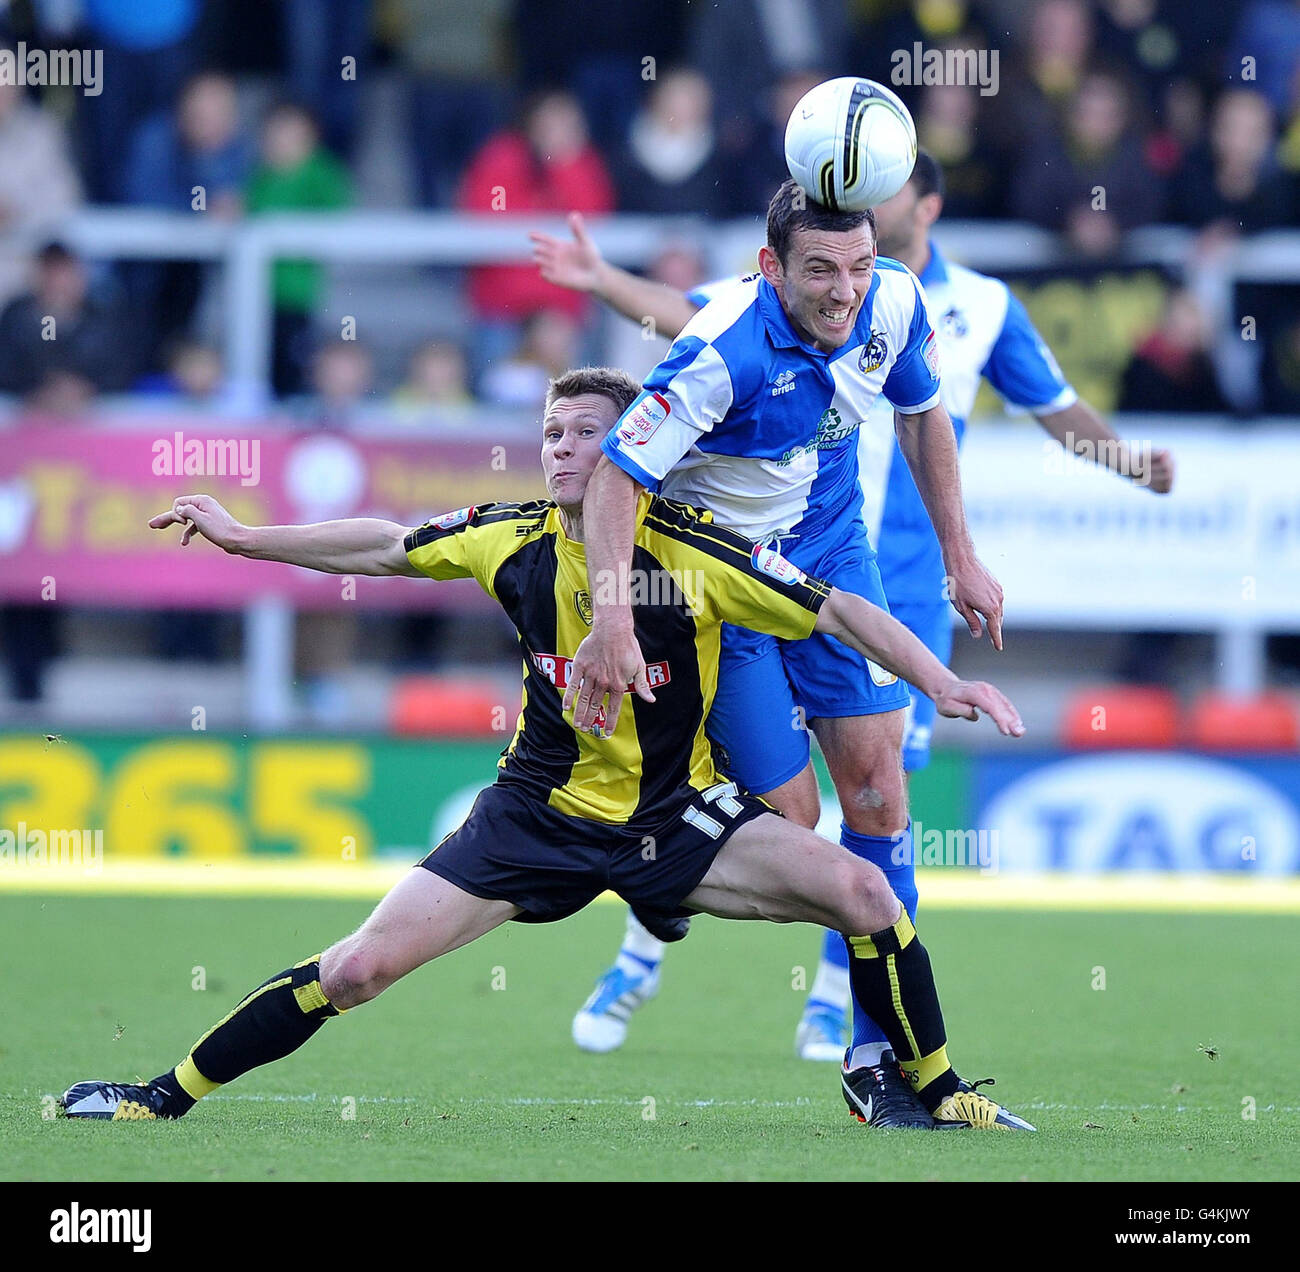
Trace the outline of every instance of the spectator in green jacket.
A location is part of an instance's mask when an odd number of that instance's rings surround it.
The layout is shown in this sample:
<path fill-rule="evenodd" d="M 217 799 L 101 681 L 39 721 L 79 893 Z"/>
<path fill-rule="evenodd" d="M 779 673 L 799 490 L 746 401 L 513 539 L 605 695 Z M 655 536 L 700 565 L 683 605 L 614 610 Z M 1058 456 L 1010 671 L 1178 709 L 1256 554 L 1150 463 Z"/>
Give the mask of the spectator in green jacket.
<path fill-rule="evenodd" d="M 285 103 L 269 111 L 262 129 L 261 161 L 250 182 L 246 201 L 249 214 L 341 209 L 351 203 L 351 183 L 345 167 L 321 143 L 318 125 L 309 111 L 297 105 Z M 311 318 L 318 305 L 322 283 L 322 268 L 315 260 L 276 260 L 273 275 L 273 388 L 278 397 L 288 397 L 303 391 L 309 354 Z"/>

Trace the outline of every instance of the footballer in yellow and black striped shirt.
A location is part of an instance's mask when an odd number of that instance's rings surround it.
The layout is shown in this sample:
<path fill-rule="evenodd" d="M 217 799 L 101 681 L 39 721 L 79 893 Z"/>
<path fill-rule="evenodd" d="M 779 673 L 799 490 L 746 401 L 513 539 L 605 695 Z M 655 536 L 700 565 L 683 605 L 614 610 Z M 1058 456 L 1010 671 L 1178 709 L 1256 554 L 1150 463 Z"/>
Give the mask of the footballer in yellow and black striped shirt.
<path fill-rule="evenodd" d="M 500 762 L 503 779 L 520 785 L 559 812 L 614 826 L 651 829 L 690 797 L 719 782 L 703 727 L 716 689 L 721 623 L 726 621 L 792 639 L 808 637 L 830 588 L 787 565 L 781 558 L 712 523 L 710 514 L 646 494 L 641 496 L 631 571 L 609 586 L 624 586 L 634 598 L 635 622 L 654 702 L 633 695 L 611 736 L 603 736 L 603 713 L 594 734 L 576 732 L 560 708 L 573 655 L 591 627 L 591 599 L 583 544 L 567 535 L 561 510 L 550 501 L 468 507 L 412 531 L 404 542 L 410 564 L 436 580 L 472 576 L 503 607 L 519 633 L 524 665 L 523 704 L 514 738 Z"/>
<path fill-rule="evenodd" d="M 513 619 L 524 651 L 524 700 L 513 742 L 465 822 L 389 892 L 359 931 L 263 982 L 197 1042 L 182 1062 L 149 1083 L 76 1082 L 62 1098 L 68 1116 L 116 1118 L 178 1117 L 214 1088 L 296 1049 L 327 1019 L 373 998 L 402 975 L 512 919 L 539 923 L 566 917 L 609 887 L 625 898 L 650 929 L 680 936 L 690 913 L 816 923 L 843 932 L 852 951 L 850 977 L 860 1002 L 884 1027 L 902 1068 L 939 1125 L 1029 1127 L 956 1076 L 947 1058 L 944 1026 L 927 953 L 879 868 L 779 815 L 715 772 L 703 728 L 716 681 L 720 623 L 726 620 L 792 639 L 818 631 L 837 637 L 929 694 L 943 714 L 974 719 L 984 710 L 1008 736 L 1024 732 L 1012 705 L 991 685 L 959 681 L 907 629 L 869 602 L 804 576 L 782 558 L 712 524 L 708 514 L 648 496 L 639 503 L 632 574 L 610 585 L 629 587 L 646 668 L 612 735 L 576 732 L 563 704 L 568 663 L 586 633 L 590 602 L 582 533 L 583 496 L 605 435 L 641 387 L 620 371 L 587 367 L 552 382 L 543 421 L 542 460 L 550 501 L 470 506 L 411 530 L 383 520 L 358 519 L 292 527 L 243 527 L 209 496 L 184 496 L 149 523 L 157 529 L 183 524 L 182 544 L 201 534 L 229 552 L 340 573 L 475 578 Z"/>

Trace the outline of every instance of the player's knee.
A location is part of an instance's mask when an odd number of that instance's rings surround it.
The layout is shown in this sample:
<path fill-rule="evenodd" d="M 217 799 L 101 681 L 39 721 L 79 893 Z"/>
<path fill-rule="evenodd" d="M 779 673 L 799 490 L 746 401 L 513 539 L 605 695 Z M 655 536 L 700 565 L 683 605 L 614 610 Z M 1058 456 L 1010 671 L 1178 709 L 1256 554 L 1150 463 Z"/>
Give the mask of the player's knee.
<path fill-rule="evenodd" d="M 866 935 L 880 931 L 892 925 L 898 917 L 899 904 L 884 874 L 871 863 L 855 858 L 841 866 L 842 876 L 839 895 L 843 898 L 844 912 L 841 917 L 841 930 L 851 935 Z"/>
<path fill-rule="evenodd" d="M 863 834 L 886 835 L 895 833 L 906 825 L 906 787 L 899 757 L 894 755 L 891 760 L 867 765 L 849 781 L 841 784 L 841 803 L 844 819 L 850 829 Z"/>
<path fill-rule="evenodd" d="M 322 990 L 333 1005 L 344 1010 L 357 1006 L 374 998 L 396 979 L 379 949 L 372 944 L 351 938 L 321 955 L 320 978 Z"/>

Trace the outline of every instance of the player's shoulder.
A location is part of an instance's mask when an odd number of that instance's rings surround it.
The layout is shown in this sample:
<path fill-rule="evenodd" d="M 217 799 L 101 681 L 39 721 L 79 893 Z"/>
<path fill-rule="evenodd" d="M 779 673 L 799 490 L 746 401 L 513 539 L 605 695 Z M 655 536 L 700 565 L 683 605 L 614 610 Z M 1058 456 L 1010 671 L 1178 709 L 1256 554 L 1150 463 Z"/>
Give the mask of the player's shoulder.
<path fill-rule="evenodd" d="M 953 298 L 964 304 L 989 305 L 994 307 L 1003 314 L 1009 302 L 1010 289 L 1003 280 L 959 264 L 944 262 Z"/>
<path fill-rule="evenodd" d="M 729 552 L 736 551 L 747 557 L 752 546 L 751 541 L 737 531 L 715 523 L 712 511 L 659 495 L 653 495 L 643 522 L 645 528 L 669 539 L 709 551 L 708 544 L 725 546 Z"/>
<path fill-rule="evenodd" d="M 513 523 L 518 536 L 543 526 L 549 513 L 555 506 L 552 500 L 538 499 L 526 501 L 496 501 L 470 505 L 434 517 L 410 531 L 406 537 L 405 546 L 408 552 L 444 537 L 487 527 Z"/>
<path fill-rule="evenodd" d="M 887 326 L 897 324 L 905 329 L 910 326 L 917 307 L 924 295 L 916 275 L 902 262 L 893 258 L 877 257 L 875 267 L 871 300 L 871 313 L 874 327 L 882 323 Z"/>
<path fill-rule="evenodd" d="M 711 286 L 708 298 L 683 331 L 682 338 L 692 337 L 704 343 L 717 346 L 727 336 L 737 328 L 761 323 L 761 316 L 758 310 L 758 291 L 762 275 L 755 273 Z"/>
<path fill-rule="evenodd" d="M 754 281 L 760 276 L 756 272 L 745 275 L 733 275 L 699 284 L 686 293 L 688 300 L 698 308 L 702 308 L 738 285 Z"/>

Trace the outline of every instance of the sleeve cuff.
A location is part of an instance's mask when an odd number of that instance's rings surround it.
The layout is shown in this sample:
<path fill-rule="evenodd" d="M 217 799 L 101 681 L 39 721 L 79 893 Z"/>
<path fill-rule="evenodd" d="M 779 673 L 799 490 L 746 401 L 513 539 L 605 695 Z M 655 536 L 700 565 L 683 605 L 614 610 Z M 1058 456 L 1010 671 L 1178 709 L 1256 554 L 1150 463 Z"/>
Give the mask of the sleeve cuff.
<path fill-rule="evenodd" d="M 1024 409 L 1035 415 L 1050 415 L 1066 409 L 1074 405 L 1078 400 L 1078 395 L 1072 386 L 1067 385 L 1056 397 L 1046 404 L 1025 406 Z"/>
<path fill-rule="evenodd" d="M 659 479 L 653 476 L 637 464 L 619 449 L 602 447 L 604 454 L 618 467 L 648 489 L 653 489 L 657 484 Z"/>
<path fill-rule="evenodd" d="M 896 411 L 902 414 L 919 414 L 931 409 L 941 402 L 941 393 L 937 391 L 929 398 L 920 404 L 912 405 L 902 405 L 895 403 L 891 403 Z"/>

